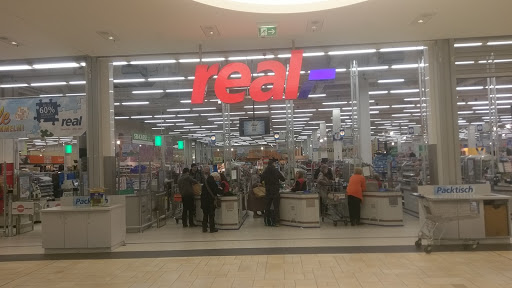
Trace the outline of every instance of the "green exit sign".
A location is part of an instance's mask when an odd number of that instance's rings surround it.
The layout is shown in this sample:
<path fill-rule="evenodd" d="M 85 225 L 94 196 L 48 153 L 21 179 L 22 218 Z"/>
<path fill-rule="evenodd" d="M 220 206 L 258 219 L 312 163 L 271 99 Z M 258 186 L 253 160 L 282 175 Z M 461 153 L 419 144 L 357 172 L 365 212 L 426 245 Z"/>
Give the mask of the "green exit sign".
<path fill-rule="evenodd" d="M 179 150 L 183 150 L 184 148 L 184 141 L 178 141 L 178 148 Z"/>
<path fill-rule="evenodd" d="M 65 145 L 65 153 L 68 154 L 72 154 L 72 145 Z"/>
<path fill-rule="evenodd" d="M 155 136 L 155 146 L 162 146 L 162 136 Z"/>
<path fill-rule="evenodd" d="M 264 38 L 272 37 L 276 37 L 277 35 L 277 26 L 260 26 L 258 31 L 259 33 L 259 37 Z"/>

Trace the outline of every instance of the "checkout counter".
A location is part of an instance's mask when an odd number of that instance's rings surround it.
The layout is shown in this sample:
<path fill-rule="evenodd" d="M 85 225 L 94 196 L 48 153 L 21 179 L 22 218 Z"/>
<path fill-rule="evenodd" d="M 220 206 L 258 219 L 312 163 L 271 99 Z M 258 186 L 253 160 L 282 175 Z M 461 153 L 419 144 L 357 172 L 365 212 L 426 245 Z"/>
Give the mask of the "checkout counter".
<path fill-rule="evenodd" d="M 282 225 L 305 228 L 320 228 L 319 201 L 319 194 L 315 193 L 293 192 L 285 191 L 280 193 L 281 200 L 280 201 L 280 224 Z"/>
<path fill-rule="evenodd" d="M 61 206 L 41 210 L 42 226 L 42 246 L 45 250 L 45 253 L 84 253 L 109 252 L 114 250 L 125 243 L 126 231 L 125 200 L 124 196 L 119 196 L 109 195 L 107 199 L 108 203 L 104 206 L 91 207 L 89 197 L 85 196 L 61 197 Z"/>
<path fill-rule="evenodd" d="M 379 191 L 377 182 L 367 181 L 366 185 L 367 189 L 363 194 L 363 200 L 361 210 L 361 223 L 383 226 L 404 226 L 403 217 L 402 194 L 401 192 L 389 191 Z"/>
<path fill-rule="evenodd" d="M 220 196 L 219 198 L 221 202 L 221 207 L 215 211 L 215 216 L 216 228 L 223 230 L 238 230 L 242 226 L 245 221 L 247 217 L 247 212 L 245 204 L 247 200 L 247 194 L 246 193 L 230 196 Z M 203 212 L 201 208 L 201 203 L 200 196 L 195 196 L 196 212 L 196 219 L 195 219 L 197 223 L 202 223 L 203 219 Z"/>

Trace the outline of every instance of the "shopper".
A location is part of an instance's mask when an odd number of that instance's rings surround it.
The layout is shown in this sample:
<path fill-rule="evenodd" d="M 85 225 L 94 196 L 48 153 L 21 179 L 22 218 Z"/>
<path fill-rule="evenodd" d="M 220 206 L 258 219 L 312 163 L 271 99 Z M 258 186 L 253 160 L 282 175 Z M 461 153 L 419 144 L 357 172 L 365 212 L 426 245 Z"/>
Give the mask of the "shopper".
<path fill-rule="evenodd" d="M 185 228 L 189 226 L 194 227 L 198 226 L 194 223 L 194 215 L 195 207 L 193 186 L 199 183 L 189 175 L 189 168 L 184 168 L 181 176 L 178 181 L 178 189 L 182 196 L 183 209 L 182 216 L 183 227 Z"/>
<path fill-rule="evenodd" d="M 205 182 L 202 187 L 201 198 L 201 209 L 203 210 L 203 214 L 202 231 L 207 233 L 207 228 L 210 227 L 210 233 L 218 232 L 218 229 L 215 228 L 215 211 L 216 207 L 215 202 L 218 195 L 222 194 L 221 190 L 216 182 L 216 181 L 220 181 L 220 177 L 217 172 L 210 175 L 210 170 L 208 166 L 203 167 L 204 174 L 209 176 L 207 176 Z M 217 179 L 213 177 L 216 175 Z"/>
<path fill-rule="evenodd" d="M 191 164 L 190 175 L 193 179 L 200 183 L 203 183 L 205 179 L 204 175 L 205 175 L 199 168 L 196 163 L 192 163 L 194 164 Z M 209 168 L 208 166 L 208 170 L 209 172 Z"/>
<path fill-rule="evenodd" d="M 295 186 L 291 188 L 291 191 L 295 192 L 299 191 L 303 191 L 307 190 L 306 180 L 304 178 L 304 171 L 300 170 L 298 170 L 295 174 L 295 178 L 296 180 L 294 185 Z"/>
<path fill-rule="evenodd" d="M 323 165 L 327 165 L 328 161 L 328 159 L 327 158 L 323 158 L 321 161 L 321 165 L 315 171 L 314 176 L 314 180 L 317 180 L 321 171 L 321 166 Z M 331 168 L 328 168 L 328 171 L 323 175 L 326 176 L 330 181 L 334 180 L 334 177 Z"/>
<path fill-rule="evenodd" d="M 357 225 L 361 225 L 360 220 L 360 215 L 361 205 L 363 198 L 363 193 L 366 189 L 366 181 L 361 168 L 355 168 L 354 173 L 350 178 L 349 183 L 347 189 L 347 195 L 351 225 L 353 226 Z"/>
<path fill-rule="evenodd" d="M 280 216 L 279 212 L 280 200 L 279 189 L 280 191 L 280 181 L 284 182 L 285 180 L 284 176 L 281 173 L 273 164 L 278 160 L 272 159 L 269 160 L 267 168 L 264 171 L 261 176 L 262 180 L 264 183 L 266 191 L 265 200 L 266 198 L 265 213 L 265 225 L 270 226 L 279 226 Z M 270 209 L 273 205 L 273 210 Z"/>
<path fill-rule="evenodd" d="M 220 187 L 223 193 L 224 194 L 228 194 L 230 191 L 230 186 L 227 178 L 224 173 L 220 173 Z"/>
<path fill-rule="evenodd" d="M 250 192 L 248 196 L 247 204 L 247 208 L 248 210 L 253 212 L 253 218 L 258 218 L 263 216 L 263 213 L 266 204 L 265 197 L 259 197 L 254 193 L 254 189 L 262 186 L 261 183 L 261 179 L 258 173 L 258 169 L 254 167 L 251 177 L 251 182 L 249 188 L 250 188 Z M 258 212 L 263 212 L 260 214 L 258 214 Z"/>
<path fill-rule="evenodd" d="M 324 164 L 320 166 L 320 172 L 317 181 L 317 191 L 320 197 L 320 209 L 321 215 L 325 215 L 323 214 L 328 211 L 327 210 L 326 203 L 327 203 L 328 191 L 331 186 L 332 182 L 331 181 L 326 175 L 328 172 L 328 166 Z"/>

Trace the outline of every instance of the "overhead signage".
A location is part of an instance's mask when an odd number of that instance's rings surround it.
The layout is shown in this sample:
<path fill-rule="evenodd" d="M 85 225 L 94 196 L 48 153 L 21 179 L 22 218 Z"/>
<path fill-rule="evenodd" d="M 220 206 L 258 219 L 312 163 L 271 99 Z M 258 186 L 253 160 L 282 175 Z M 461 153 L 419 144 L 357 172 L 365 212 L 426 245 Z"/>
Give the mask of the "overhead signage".
<path fill-rule="evenodd" d="M 152 136 L 144 134 L 134 133 L 133 132 L 132 139 L 132 143 L 146 145 L 153 145 L 153 141 Z"/>
<path fill-rule="evenodd" d="M 0 139 L 29 138 L 62 137 L 79 136 L 86 132 L 87 124 L 86 118 L 87 110 L 86 96 L 65 96 L 67 97 L 21 98 L 15 98 L 0 100 Z"/>
<path fill-rule="evenodd" d="M 253 80 L 253 75 L 248 65 L 239 62 L 229 63 L 220 70 L 220 64 L 209 65 L 197 65 L 196 69 L 191 100 L 191 104 L 203 104 L 208 81 L 216 76 L 214 88 L 216 95 L 221 102 L 229 104 L 238 103 L 243 101 L 246 95 L 246 91 L 231 93 L 231 90 L 241 91 L 236 88 L 248 88 L 250 97 L 255 101 L 262 102 L 270 100 L 283 100 L 283 95 L 286 100 L 304 99 L 308 98 L 315 85 L 315 81 L 331 80 L 335 78 L 336 73 L 336 69 L 332 69 L 310 70 L 309 79 L 303 85 L 299 92 L 299 84 L 303 59 L 303 50 L 293 50 L 290 57 L 288 69 L 281 62 L 274 60 L 261 61 L 257 65 L 257 69 L 254 73 L 261 75 Z M 266 87 L 264 92 L 262 87 Z"/>
<path fill-rule="evenodd" d="M 258 30 L 258 34 L 260 38 L 276 37 L 277 35 L 277 26 L 260 26 Z"/>
<path fill-rule="evenodd" d="M 458 185 L 454 186 L 434 186 L 434 195 L 463 195 L 474 194 L 475 190 L 473 186 L 471 185 Z"/>

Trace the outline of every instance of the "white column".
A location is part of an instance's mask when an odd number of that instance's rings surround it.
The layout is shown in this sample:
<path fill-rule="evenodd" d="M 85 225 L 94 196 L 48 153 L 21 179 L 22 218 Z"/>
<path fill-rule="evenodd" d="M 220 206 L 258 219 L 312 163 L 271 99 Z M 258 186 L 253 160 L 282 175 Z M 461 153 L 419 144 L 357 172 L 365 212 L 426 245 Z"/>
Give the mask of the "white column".
<path fill-rule="evenodd" d="M 334 110 L 333 108 L 333 114 L 332 119 L 333 129 L 332 133 L 339 133 L 339 132 L 341 128 L 341 112 L 339 108 L 335 108 Z M 341 161 L 342 159 L 342 141 L 333 141 L 334 159 L 334 161 Z"/>
<path fill-rule="evenodd" d="M 319 151 L 318 153 L 319 146 L 319 142 L 318 129 L 314 129 L 312 135 L 312 158 L 315 162 L 319 160 Z"/>
<path fill-rule="evenodd" d="M 326 134 L 327 136 L 326 129 L 326 124 L 325 122 L 321 122 L 320 125 L 320 148 L 321 146 L 320 157 L 321 159 L 326 158 L 328 158 L 328 154 L 326 149 L 327 147 L 327 143 Z"/>
<path fill-rule="evenodd" d="M 194 163 L 192 157 L 192 144 L 190 139 L 184 139 L 184 151 L 183 149 L 184 157 L 184 167 L 186 167 L 190 168 L 191 164 Z"/>
<path fill-rule="evenodd" d="M 428 97 L 430 102 L 428 119 L 429 125 L 429 164 L 431 168 L 431 184 L 448 185 L 461 184 L 460 155 L 460 146 L 458 126 L 458 112 L 456 92 L 455 65 L 453 61 L 453 41 L 449 40 L 438 40 L 429 43 L 427 47 L 427 74 L 428 72 L 427 82 L 429 93 Z"/>
<path fill-rule="evenodd" d="M 368 81 L 366 77 L 366 74 L 362 74 L 359 80 L 359 97 L 357 121 L 358 121 L 359 144 L 359 148 L 361 159 L 364 163 L 372 163 L 371 138 L 370 122 L 369 95 L 369 90 Z"/>
<path fill-rule="evenodd" d="M 1 162 L 0 164 L 7 163 L 14 163 L 15 156 L 15 140 L 11 139 L 1 139 L 0 142 L 0 152 L 2 157 L 1 158 Z"/>
<path fill-rule="evenodd" d="M 113 70 L 112 63 L 106 59 L 100 59 L 91 57 L 87 59 L 87 71 L 86 76 L 87 82 L 86 86 L 87 100 L 88 105 L 87 110 L 87 153 L 88 161 L 87 165 L 88 169 L 87 174 L 90 188 L 96 188 L 103 187 L 107 188 L 107 193 L 114 193 L 115 189 L 115 153 L 114 114 L 113 83 Z M 88 191 L 83 192 L 88 193 Z"/>
<path fill-rule="evenodd" d="M 476 148 L 476 129 L 475 125 L 469 125 L 468 130 L 468 148 Z"/>

